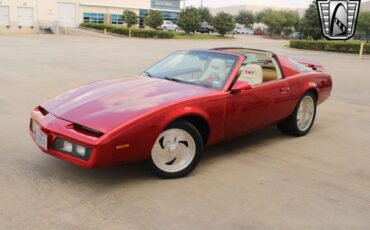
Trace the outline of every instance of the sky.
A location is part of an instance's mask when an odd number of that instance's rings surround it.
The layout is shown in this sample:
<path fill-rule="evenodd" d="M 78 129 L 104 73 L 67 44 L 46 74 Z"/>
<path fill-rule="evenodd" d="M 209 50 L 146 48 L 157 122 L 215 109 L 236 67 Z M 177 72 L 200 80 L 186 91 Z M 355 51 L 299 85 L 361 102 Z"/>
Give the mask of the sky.
<path fill-rule="evenodd" d="M 313 0 L 203 0 L 203 5 L 207 7 L 219 7 L 237 5 L 258 5 L 275 7 L 292 8 L 307 8 L 312 1 Z M 191 5 L 196 6 L 200 6 L 200 4 L 201 0 L 185 0 L 186 7 Z"/>

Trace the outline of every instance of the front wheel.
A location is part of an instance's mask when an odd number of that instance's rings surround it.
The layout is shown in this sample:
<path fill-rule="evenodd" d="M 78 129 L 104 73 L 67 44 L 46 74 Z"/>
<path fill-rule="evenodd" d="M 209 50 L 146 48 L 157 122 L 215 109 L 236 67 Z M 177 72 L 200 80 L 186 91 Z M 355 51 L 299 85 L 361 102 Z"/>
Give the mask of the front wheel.
<path fill-rule="evenodd" d="M 309 132 L 313 125 L 315 120 L 317 107 L 315 95 L 311 92 L 306 92 L 300 100 L 295 109 L 292 115 L 286 120 L 281 123 L 277 126 L 280 131 L 286 134 L 296 136 L 305 136 Z"/>
<path fill-rule="evenodd" d="M 200 159 L 203 149 L 203 143 L 202 138 L 198 130 L 190 123 L 184 121 L 180 121 L 174 123 L 164 130 L 158 137 L 152 149 L 149 164 L 154 174 L 160 177 L 170 179 L 184 177 L 194 170 Z"/>

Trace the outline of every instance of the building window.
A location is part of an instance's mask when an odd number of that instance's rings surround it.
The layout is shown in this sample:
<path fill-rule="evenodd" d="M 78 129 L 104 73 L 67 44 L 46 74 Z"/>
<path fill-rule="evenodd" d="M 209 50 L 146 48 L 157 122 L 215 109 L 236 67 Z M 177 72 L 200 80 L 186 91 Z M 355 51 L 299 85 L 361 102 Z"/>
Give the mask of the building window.
<path fill-rule="evenodd" d="M 103 24 L 104 22 L 104 14 L 96 13 L 84 13 L 83 16 L 83 21 L 85 22 L 92 23 L 96 23 Z"/>
<path fill-rule="evenodd" d="M 162 17 L 163 15 L 164 20 L 172 21 L 173 22 L 177 22 L 179 18 L 180 13 L 176 12 L 161 11 Z M 139 14 L 139 25 L 142 29 L 145 26 L 144 23 L 145 16 L 147 16 L 149 12 L 148 10 L 140 9 Z"/>
<path fill-rule="evenodd" d="M 180 10 L 180 0 L 151 0 L 151 4 L 152 8 L 168 10 Z"/>
<path fill-rule="evenodd" d="M 175 22 L 177 21 L 179 17 L 179 13 L 177 12 L 162 12 L 162 17 L 163 15 L 164 20 L 167 20 Z"/>
<path fill-rule="evenodd" d="M 139 27 L 142 28 L 144 27 L 144 22 L 145 16 L 147 16 L 149 12 L 149 10 L 144 9 L 140 9 L 139 12 Z"/>
<path fill-rule="evenodd" d="M 113 14 L 111 16 L 111 23 L 114 24 L 123 24 L 124 20 L 123 15 Z"/>

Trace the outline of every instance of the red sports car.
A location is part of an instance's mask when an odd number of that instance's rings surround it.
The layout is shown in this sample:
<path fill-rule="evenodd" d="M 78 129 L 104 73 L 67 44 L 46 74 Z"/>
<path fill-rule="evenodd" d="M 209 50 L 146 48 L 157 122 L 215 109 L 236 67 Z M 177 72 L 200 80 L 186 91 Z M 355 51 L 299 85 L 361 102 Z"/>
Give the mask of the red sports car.
<path fill-rule="evenodd" d="M 31 112 L 30 133 L 33 139 L 44 152 L 77 165 L 90 168 L 133 163 L 147 160 L 156 175 L 166 178 L 175 178 L 185 176 L 195 168 L 199 161 L 204 148 L 226 140 L 240 136 L 265 127 L 275 125 L 284 133 L 296 136 L 304 136 L 310 131 L 315 119 L 317 105 L 329 98 L 332 88 L 332 78 L 321 65 L 307 61 L 292 59 L 285 56 L 266 51 L 242 48 L 220 48 L 209 50 L 178 51 L 165 58 L 145 71 L 138 77 L 97 82 L 74 89 L 42 104 Z"/>

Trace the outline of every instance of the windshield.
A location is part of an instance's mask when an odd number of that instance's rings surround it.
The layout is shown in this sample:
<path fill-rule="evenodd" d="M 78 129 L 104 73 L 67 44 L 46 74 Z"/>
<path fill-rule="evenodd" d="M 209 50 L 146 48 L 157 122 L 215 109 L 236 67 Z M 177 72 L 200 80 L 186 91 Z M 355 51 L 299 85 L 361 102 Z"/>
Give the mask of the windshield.
<path fill-rule="evenodd" d="M 205 87 L 222 90 L 225 85 L 236 64 L 238 57 L 234 55 L 203 51 L 180 51 L 172 54 L 150 68 L 142 74 L 146 76 L 165 79 L 186 84 L 192 84 Z"/>

